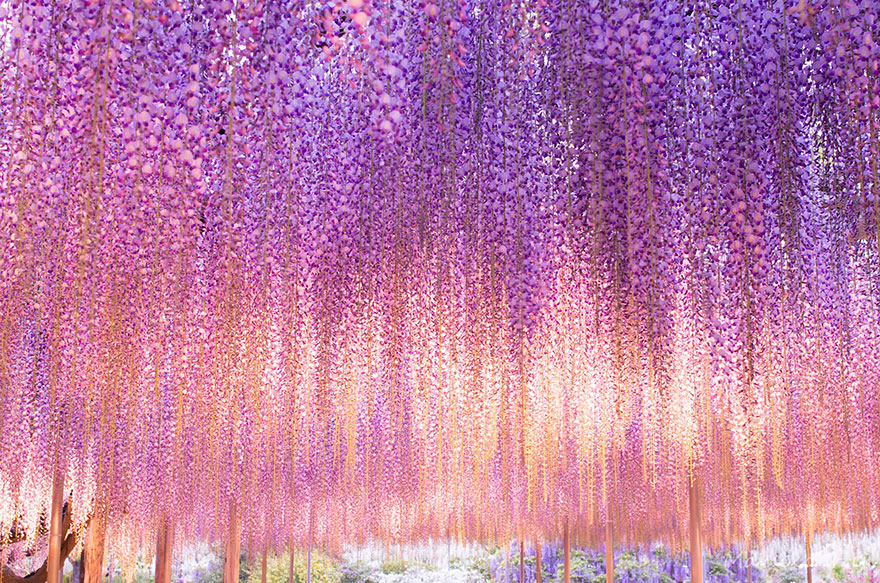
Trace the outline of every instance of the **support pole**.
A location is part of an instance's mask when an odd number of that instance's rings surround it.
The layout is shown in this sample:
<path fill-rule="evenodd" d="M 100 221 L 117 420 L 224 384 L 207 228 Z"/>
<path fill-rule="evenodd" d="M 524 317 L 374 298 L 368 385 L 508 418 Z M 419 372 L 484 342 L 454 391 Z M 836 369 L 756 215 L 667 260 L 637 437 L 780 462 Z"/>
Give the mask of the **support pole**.
<path fill-rule="evenodd" d="M 690 521 L 689 519 L 690 541 L 691 583 L 703 583 L 703 563 L 702 550 L 701 529 L 698 486 L 696 476 L 692 475 L 689 479 L 689 507 Z"/>
<path fill-rule="evenodd" d="M 240 539 L 240 530 L 236 508 L 232 507 L 229 526 L 229 531 L 226 544 L 224 564 L 224 579 L 223 583 L 239 583 Z"/>
<path fill-rule="evenodd" d="M 537 539 L 535 543 L 536 555 L 535 578 L 535 583 L 542 583 L 542 565 L 541 548 L 541 544 L 540 539 Z"/>
<path fill-rule="evenodd" d="M 613 583 L 614 579 L 614 560 L 613 547 L 612 530 L 610 516 L 606 520 L 605 530 L 606 564 L 606 583 Z"/>
<path fill-rule="evenodd" d="M 568 520 L 566 519 L 563 536 L 564 556 L 564 583 L 571 583 L 570 562 L 571 557 L 570 540 L 570 536 Z"/>
<path fill-rule="evenodd" d="M 524 554 L 524 542 L 521 537 L 520 544 L 520 551 L 519 556 L 520 559 L 519 564 L 519 583 L 525 583 L 525 577 Z"/>
<path fill-rule="evenodd" d="M 61 583 L 62 579 L 61 574 L 62 562 L 61 558 L 62 538 L 64 479 L 63 473 L 56 467 L 53 482 L 50 516 L 49 545 L 47 563 L 47 583 Z"/>
<path fill-rule="evenodd" d="M 155 583 L 170 583 L 171 579 L 171 564 L 173 545 L 173 530 L 169 525 L 164 515 L 160 522 L 157 534 L 156 556 L 155 569 Z"/>

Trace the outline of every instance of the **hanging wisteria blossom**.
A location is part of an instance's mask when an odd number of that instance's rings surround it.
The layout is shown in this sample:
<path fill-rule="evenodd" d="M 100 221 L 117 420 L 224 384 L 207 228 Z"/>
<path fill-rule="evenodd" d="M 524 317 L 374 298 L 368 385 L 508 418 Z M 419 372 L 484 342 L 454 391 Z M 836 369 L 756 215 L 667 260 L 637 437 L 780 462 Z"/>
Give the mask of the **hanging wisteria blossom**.
<path fill-rule="evenodd" d="M 240 525 L 244 547 L 452 538 L 505 540 L 526 533 L 553 534 L 567 523 L 582 541 L 600 540 L 610 521 L 619 540 L 682 543 L 688 528 L 689 483 L 700 482 L 705 542 L 718 543 L 789 533 L 864 531 L 880 524 L 880 3 L 873 0 L 695 0 L 1 0 L 0 9 L 0 529 L 0 540 L 40 545 L 54 486 L 61 484 L 71 530 L 101 519 L 117 557 L 156 542 L 156 530 L 172 524 L 175 541 L 223 540 L 230 524 Z"/>

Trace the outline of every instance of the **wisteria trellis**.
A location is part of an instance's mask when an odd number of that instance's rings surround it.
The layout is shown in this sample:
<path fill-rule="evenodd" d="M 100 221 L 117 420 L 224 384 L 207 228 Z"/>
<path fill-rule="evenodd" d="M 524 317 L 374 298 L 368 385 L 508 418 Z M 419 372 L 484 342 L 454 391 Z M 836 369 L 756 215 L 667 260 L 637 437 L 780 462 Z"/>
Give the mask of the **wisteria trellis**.
<path fill-rule="evenodd" d="M 676 541 L 686 529 L 688 475 L 700 476 L 709 542 L 784 532 L 863 530 L 880 521 L 880 103 L 878 2 L 872 1 L 417 0 L 3 0 L 0 6 L 0 528 L 36 529 L 59 467 L 79 521 L 100 503 L 118 540 L 152 540 L 158 519 L 168 516 L 183 539 L 220 536 L 233 505 L 240 513 L 245 540 L 283 545 L 292 533 L 329 544 L 372 537 L 399 540 L 448 535 L 479 539 L 555 530 L 566 520 L 585 538 L 600 537 L 605 519 L 613 517 L 618 539 Z"/>

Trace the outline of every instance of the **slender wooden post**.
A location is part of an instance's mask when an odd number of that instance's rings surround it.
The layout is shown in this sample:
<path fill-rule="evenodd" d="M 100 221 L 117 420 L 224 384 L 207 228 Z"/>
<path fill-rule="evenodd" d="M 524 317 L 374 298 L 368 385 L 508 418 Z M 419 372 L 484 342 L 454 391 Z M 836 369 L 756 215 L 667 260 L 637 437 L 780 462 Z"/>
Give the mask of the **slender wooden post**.
<path fill-rule="evenodd" d="M 695 475 L 689 476 L 689 507 L 690 521 L 689 519 L 690 541 L 691 583 L 703 583 L 703 566 L 702 547 L 700 514 L 697 479 Z"/>
<path fill-rule="evenodd" d="M 525 583 L 525 577 L 524 554 L 524 542 L 521 537 L 520 544 L 520 555 L 519 568 L 519 583 Z"/>
<path fill-rule="evenodd" d="M 47 563 L 47 583 L 62 583 L 61 575 L 62 563 L 61 558 L 62 536 L 64 477 L 62 472 L 56 468 L 54 474 L 50 514 L 50 521 L 49 544 Z"/>
<path fill-rule="evenodd" d="M 229 526 L 229 531 L 227 539 L 225 552 L 224 579 L 223 583 L 239 583 L 240 539 L 240 533 L 239 522 L 236 509 L 232 507 Z"/>
<path fill-rule="evenodd" d="M 566 519 L 563 536 L 564 556 L 564 583 L 571 583 L 570 562 L 571 557 L 570 540 L 570 536 L 568 520 Z"/>
<path fill-rule="evenodd" d="M 613 583 L 614 579 L 614 562 L 613 545 L 611 521 L 609 516 L 606 520 L 605 530 L 606 564 L 606 583 Z"/>
<path fill-rule="evenodd" d="M 806 583 L 812 583 L 811 553 L 811 537 L 808 531 L 806 538 Z"/>
<path fill-rule="evenodd" d="M 160 523 L 157 535 L 156 557 L 155 568 L 155 583 L 170 583 L 171 577 L 171 563 L 173 547 L 173 529 L 169 526 L 165 517 L 163 516 Z"/>
<path fill-rule="evenodd" d="M 535 543 L 536 555 L 535 580 L 536 583 L 542 583 L 542 565 L 541 548 L 541 544 L 540 539 L 537 539 Z"/>

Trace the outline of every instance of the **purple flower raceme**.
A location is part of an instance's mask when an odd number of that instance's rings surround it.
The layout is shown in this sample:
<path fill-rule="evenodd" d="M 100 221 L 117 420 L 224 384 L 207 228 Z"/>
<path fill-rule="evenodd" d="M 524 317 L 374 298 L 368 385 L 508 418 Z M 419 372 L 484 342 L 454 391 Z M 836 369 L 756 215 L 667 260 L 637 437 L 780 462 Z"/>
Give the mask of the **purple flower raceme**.
<path fill-rule="evenodd" d="M 707 2 L 514 0 L 326 0 L 62 0 L 13 0 L 0 6 L 0 356 L 0 529 L 19 528 L 35 538 L 56 468 L 64 473 L 81 522 L 96 504 L 107 509 L 113 546 L 156 537 L 149 531 L 164 515 L 185 540 L 222 538 L 231 505 L 240 508 L 244 540 L 253 545 L 334 544 L 373 537 L 389 541 L 445 537 L 507 540 L 523 530 L 551 535 L 568 519 L 581 540 L 600 541 L 608 519 L 622 541 L 681 543 L 686 527 L 688 473 L 701 481 L 711 545 L 781 532 L 854 531 L 877 526 L 880 441 L 880 108 L 878 4 L 869 0 Z"/>

